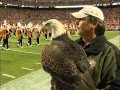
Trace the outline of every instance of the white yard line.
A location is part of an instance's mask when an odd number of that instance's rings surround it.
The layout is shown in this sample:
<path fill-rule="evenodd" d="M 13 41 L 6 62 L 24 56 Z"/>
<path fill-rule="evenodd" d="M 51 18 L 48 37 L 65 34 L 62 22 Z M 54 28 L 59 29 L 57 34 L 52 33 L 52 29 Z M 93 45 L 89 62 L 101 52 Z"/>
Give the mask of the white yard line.
<path fill-rule="evenodd" d="M 9 74 L 0 74 L 3 76 L 10 77 L 8 78 L 13 78 L 13 79 L 17 77 L 14 76 Z"/>
<path fill-rule="evenodd" d="M 40 63 L 35 63 L 40 65 L 42 64 Z"/>
<path fill-rule="evenodd" d="M 23 67 L 20 68 L 22 69 L 30 71 L 32 71 L 34 70 L 29 68 Z"/>
<path fill-rule="evenodd" d="M 24 53 L 35 54 L 41 54 L 39 53 L 32 52 L 24 51 L 23 51 L 11 49 L 10 51 L 20 52 Z"/>

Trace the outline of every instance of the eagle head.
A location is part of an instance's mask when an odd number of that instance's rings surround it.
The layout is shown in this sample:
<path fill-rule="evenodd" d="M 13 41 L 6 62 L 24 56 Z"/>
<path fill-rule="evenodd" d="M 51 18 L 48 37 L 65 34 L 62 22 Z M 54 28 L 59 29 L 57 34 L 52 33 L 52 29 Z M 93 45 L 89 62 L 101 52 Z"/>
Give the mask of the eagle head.
<path fill-rule="evenodd" d="M 47 21 L 46 22 L 42 27 L 41 29 L 48 30 L 52 31 L 51 39 L 52 37 L 52 39 L 57 37 L 65 33 L 66 33 L 66 31 L 64 25 L 59 21 L 55 19 L 51 19 Z"/>

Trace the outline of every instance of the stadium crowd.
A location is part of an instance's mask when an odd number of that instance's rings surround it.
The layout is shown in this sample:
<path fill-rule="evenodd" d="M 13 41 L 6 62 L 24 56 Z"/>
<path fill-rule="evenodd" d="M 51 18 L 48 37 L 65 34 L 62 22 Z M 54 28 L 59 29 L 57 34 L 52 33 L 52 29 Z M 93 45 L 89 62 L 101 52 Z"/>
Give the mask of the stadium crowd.
<path fill-rule="evenodd" d="M 59 20 L 62 21 L 62 22 L 70 25 L 71 21 L 72 21 L 71 18 L 70 14 L 68 14 L 74 11 L 77 11 L 75 10 L 37 10 L 23 9 L 7 8 L 1 7 L 0 9 L 0 13 L 3 13 L 1 14 L 0 15 L 0 24 L 5 20 L 9 21 L 10 24 L 18 24 L 16 23 L 20 21 L 23 25 L 24 23 L 24 25 L 30 23 L 28 22 L 33 22 L 35 24 L 40 24 L 45 21 L 49 19 L 54 18 Z M 120 11 L 119 7 L 115 7 L 117 8 L 102 8 L 103 13 L 104 12 L 105 18 L 106 28 L 107 26 L 106 30 L 120 30 L 120 17 L 119 13 Z"/>
<path fill-rule="evenodd" d="M 119 14 L 120 10 L 119 8 L 104 8 L 106 9 L 102 9 L 105 14 L 105 20 L 107 28 L 107 30 L 120 30 L 120 18 Z"/>
<path fill-rule="evenodd" d="M 43 6 L 47 6 L 62 5 L 85 5 L 89 4 L 90 5 L 98 3 L 100 4 L 103 3 L 110 3 L 119 2 L 119 0 L 71 0 L 73 1 L 69 0 L 0 0 L 2 2 L 5 4 L 9 3 L 12 4 L 27 5 Z"/>

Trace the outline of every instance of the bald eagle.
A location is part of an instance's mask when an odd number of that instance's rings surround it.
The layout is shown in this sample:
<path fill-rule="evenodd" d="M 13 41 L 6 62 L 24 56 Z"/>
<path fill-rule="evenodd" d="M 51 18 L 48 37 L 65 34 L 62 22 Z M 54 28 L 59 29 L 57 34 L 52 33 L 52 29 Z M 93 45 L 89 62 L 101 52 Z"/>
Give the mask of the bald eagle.
<path fill-rule="evenodd" d="M 90 75 L 89 70 L 90 65 L 88 62 L 87 57 L 83 49 L 76 43 L 67 36 L 66 31 L 63 24 L 59 21 L 55 19 L 50 19 L 43 25 L 42 29 L 51 30 L 52 30 L 52 33 L 51 40 L 50 44 L 44 45 L 41 52 L 42 52 L 41 55 L 43 69 L 50 74 L 52 78 L 51 82 L 52 88 L 51 86 L 51 90 L 95 90 L 95 87 L 92 81 L 92 79 Z"/>

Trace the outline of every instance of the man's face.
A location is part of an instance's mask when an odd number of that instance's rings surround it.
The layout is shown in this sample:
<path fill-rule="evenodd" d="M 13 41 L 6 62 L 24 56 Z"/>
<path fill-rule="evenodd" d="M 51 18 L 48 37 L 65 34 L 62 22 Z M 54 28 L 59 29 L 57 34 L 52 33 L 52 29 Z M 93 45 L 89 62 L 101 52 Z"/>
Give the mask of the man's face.
<path fill-rule="evenodd" d="M 92 28 L 90 23 L 84 18 L 80 19 L 76 21 L 76 25 L 78 29 L 78 34 L 80 35 L 82 35 L 85 34 L 83 35 L 87 34 L 91 34 L 92 32 L 91 28 L 92 30 Z"/>

